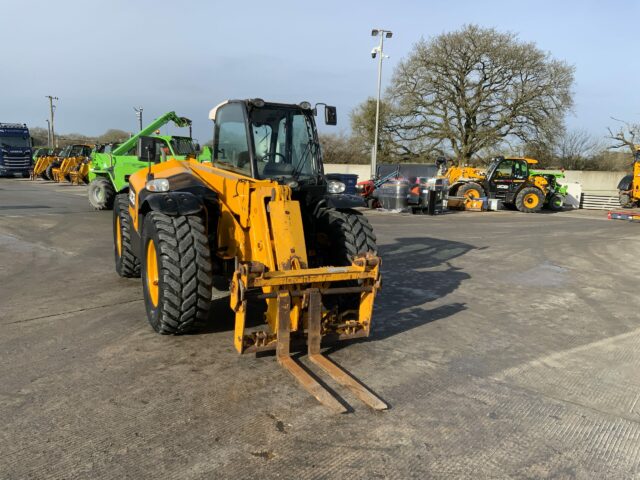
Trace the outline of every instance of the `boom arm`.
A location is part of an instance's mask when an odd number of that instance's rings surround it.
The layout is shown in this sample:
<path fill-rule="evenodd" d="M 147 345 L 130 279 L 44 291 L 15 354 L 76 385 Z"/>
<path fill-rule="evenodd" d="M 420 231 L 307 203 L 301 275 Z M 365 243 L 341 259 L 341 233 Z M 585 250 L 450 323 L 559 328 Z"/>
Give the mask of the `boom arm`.
<path fill-rule="evenodd" d="M 136 145 L 139 137 L 146 136 L 152 133 L 156 130 L 170 122 L 173 122 L 178 128 L 186 127 L 191 125 L 191 120 L 185 117 L 180 117 L 173 111 L 164 114 L 156 119 L 146 127 L 123 143 L 118 147 L 112 151 L 112 155 L 122 155 L 127 153 L 130 149 Z"/>

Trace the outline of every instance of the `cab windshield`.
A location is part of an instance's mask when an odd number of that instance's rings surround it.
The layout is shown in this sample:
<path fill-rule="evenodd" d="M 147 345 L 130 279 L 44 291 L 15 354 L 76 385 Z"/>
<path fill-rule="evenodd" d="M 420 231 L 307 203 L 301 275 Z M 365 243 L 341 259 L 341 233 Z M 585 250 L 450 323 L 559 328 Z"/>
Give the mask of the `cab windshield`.
<path fill-rule="evenodd" d="M 264 179 L 297 176 L 315 176 L 318 172 L 318 162 L 319 149 L 310 112 L 295 108 L 277 107 L 268 105 L 264 107 L 255 107 L 249 111 L 251 130 L 254 142 L 257 173 L 257 177 Z"/>
<path fill-rule="evenodd" d="M 0 144 L 5 148 L 25 148 L 30 146 L 29 137 L 27 136 L 16 136 L 9 135 L 5 136 L 0 136 Z"/>
<path fill-rule="evenodd" d="M 58 155 L 60 157 L 65 158 L 69 156 L 71 149 L 70 145 L 62 149 Z"/>
<path fill-rule="evenodd" d="M 171 145 L 176 155 L 183 156 L 196 153 L 195 145 L 191 138 L 187 137 L 173 137 L 171 140 Z"/>

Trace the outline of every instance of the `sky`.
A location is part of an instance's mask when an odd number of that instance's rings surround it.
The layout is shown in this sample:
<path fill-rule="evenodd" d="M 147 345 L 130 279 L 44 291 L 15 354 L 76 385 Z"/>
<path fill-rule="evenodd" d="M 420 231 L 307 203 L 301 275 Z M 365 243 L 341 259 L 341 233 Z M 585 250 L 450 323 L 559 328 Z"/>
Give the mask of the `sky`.
<path fill-rule="evenodd" d="M 516 33 L 522 41 L 534 42 L 539 48 L 575 66 L 574 110 L 567 118 L 567 126 L 604 138 L 607 126 L 617 127 L 612 117 L 640 123 L 640 65 L 635 20 L 640 17 L 640 1 L 506 1 L 320 0 L 224 1 L 107 0 L 0 0 L 3 69 L 0 78 L 0 122 L 21 122 L 33 127 L 46 127 L 49 94 L 58 97 L 55 121 L 57 132 L 99 135 L 111 127 L 135 132 L 137 121 L 133 107 L 143 106 L 145 123 L 171 109 L 194 120 L 194 137 L 205 143 L 213 135 L 208 110 L 228 98 L 256 98 L 285 102 L 323 102 L 338 106 L 338 127 L 320 127 L 324 131 L 349 132 L 349 111 L 368 97 L 376 94 L 377 62 L 369 54 L 378 41 L 369 34 L 372 28 L 392 29 L 394 37 L 385 42 L 385 53 L 391 57 L 383 65 L 383 87 L 388 85 L 396 62 L 408 55 L 415 42 L 471 23 Z M 180 131 L 166 127 L 163 134 Z"/>

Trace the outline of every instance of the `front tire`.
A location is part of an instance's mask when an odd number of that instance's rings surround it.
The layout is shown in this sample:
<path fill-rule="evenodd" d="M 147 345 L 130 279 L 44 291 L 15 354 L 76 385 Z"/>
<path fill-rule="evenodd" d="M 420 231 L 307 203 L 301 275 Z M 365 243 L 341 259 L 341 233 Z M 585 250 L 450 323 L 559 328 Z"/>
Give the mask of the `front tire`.
<path fill-rule="evenodd" d="M 535 213 L 540 211 L 544 203 L 544 196 L 541 190 L 535 187 L 525 187 L 517 194 L 515 205 L 519 211 L 527 213 Z"/>
<path fill-rule="evenodd" d="M 142 236 L 142 269 L 143 291 L 148 320 L 154 330 L 161 334 L 180 334 L 190 332 L 198 320 L 206 320 L 210 311 L 212 284 L 212 263 L 208 240 L 202 218 L 195 215 L 181 216 L 168 216 L 161 213 L 152 211 L 145 217 Z"/>
<path fill-rule="evenodd" d="M 95 210 L 109 210 L 113 208 L 116 195 L 113 185 L 109 179 L 102 177 L 98 177 L 91 181 L 88 188 L 88 194 L 89 202 Z"/>
<path fill-rule="evenodd" d="M 548 204 L 549 209 L 553 211 L 561 211 L 563 210 L 564 198 L 562 195 L 555 194 L 551 196 L 551 197 Z"/>
<path fill-rule="evenodd" d="M 58 167 L 56 165 L 52 164 L 50 164 L 46 169 L 43 175 L 45 179 L 50 181 L 54 181 L 56 180 L 53 173 L 53 169 Z"/>
<path fill-rule="evenodd" d="M 630 195 L 626 193 L 620 193 L 619 196 L 619 203 L 622 208 L 632 208 L 635 206 L 635 202 L 632 201 Z"/>
<path fill-rule="evenodd" d="M 318 217 L 319 230 L 324 237 L 323 259 L 325 265 L 336 266 L 346 266 L 351 265 L 354 258 L 360 254 L 370 252 L 377 254 L 376 236 L 367 218 L 359 212 L 354 210 L 336 210 L 327 208 L 319 210 Z"/>
<path fill-rule="evenodd" d="M 318 227 L 319 237 L 318 241 L 320 261 L 318 266 L 350 266 L 357 255 L 370 252 L 377 255 L 376 237 L 367 218 L 359 212 L 349 209 L 345 210 L 321 209 L 318 213 Z M 330 310 L 336 306 L 341 310 L 354 310 L 358 308 L 360 300 L 360 294 L 346 294 L 344 295 L 330 295 L 323 298 L 324 307 Z M 335 287 L 352 287 L 358 284 L 354 281 L 336 282 Z"/>
<path fill-rule="evenodd" d="M 140 277 L 140 261 L 133 252 L 131 244 L 131 219 L 128 210 L 128 196 L 125 194 L 118 196 L 115 203 L 113 218 L 114 246 L 115 264 L 116 271 L 121 277 L 130 278 L 136 278 Z"/>

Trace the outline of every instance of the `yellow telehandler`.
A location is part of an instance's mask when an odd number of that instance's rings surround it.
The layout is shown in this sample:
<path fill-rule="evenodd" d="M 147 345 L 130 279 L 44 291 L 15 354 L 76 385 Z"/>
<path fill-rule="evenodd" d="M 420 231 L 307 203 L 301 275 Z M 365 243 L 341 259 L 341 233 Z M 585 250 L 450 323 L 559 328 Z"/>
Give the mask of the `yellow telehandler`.
<path fill-rule="evenodd" d="M 545 205 L 554 210 L 561 210 L 566 192 L 566 187 L 560 186 L 557 182 L 557 177 L 562 176 L 542 171 L 533 171 L 531 167 L 538 164 L 538 160 L 527 157 L 504 157 L 500 156 L 492 159 L 487 168 L 486 172 L 474 167 L 465 166 L 461 167 L 454 165 L 449 167 L 442 175 L 448 180 L 449 188 L 449 195 L 464 197 L 471 199 L 484 197 L 500 199 L 504 204 L 513 206 L 522 212 L 529 213 L 539 212 Z"/>
<path fill-rule="evenodd" d="M 215 122 L 212 162 L 164 160 L 160 144 L 151 137 L 142 139 L 139 152 L 150 166 L 129 176 L 130 192 L 118 195 L 114 207 L 114 244 L 116 272 L 123 277 L 141 277 L 148 321 L 159 334 L 180 334 L 210 317 L 213 275 L 228 281 L 231 308 L 235 313 L 234 345 L 239 353 L 275 350 L 277 359 L 312 395 L 335 412 L 346 412 L 344 405 L 290 357 L 290 348 L 298 342 L 307 344 L 309 358 L 336 382 L 350 389 L 357 397 L 374 409 L 387 409 L 386 404 L 321 353 L 322 339 L 342 340 L 369 336 L 374 300 L 380 285 L 380 260 L 376 252 L 375 236 L 367 218 L 341 197 L 345 184 L 325 177 L 314 117 L 316 110 L 307 101 L 299 104 L 283 104 L 254 99 L 226 101 L 210 111 L 210 118 Z M 265 325 L 247 328 L 245 320 L 252 313 L 263 313 Z M 325 106 L 325 123 L 336 125 L 336 107 Z"/>
<path fill-rule="evenodd" d="M 53 180 L 47 176 L 47 168 L 60 156 L 64 149 L 56 148 L 52 148 L 47 151 L 46 154 L 38 157 L 31 173 L 31 179 L 34 180 L 37 178 L 42 178 L 46 180 Z"/>
<path fill-rule="evenodd" d="M 81 144 L 72 145 L 66 156 L 62 157 L 57 161 L 53 161 L 49 167 L 47 167 L 47 171 L 51 171 L 50 177 L 56 182 L 71 181 L 71 172 L 79 167 L 83 162 L 87 162 L 90 158 L 93 146 Z"/>

